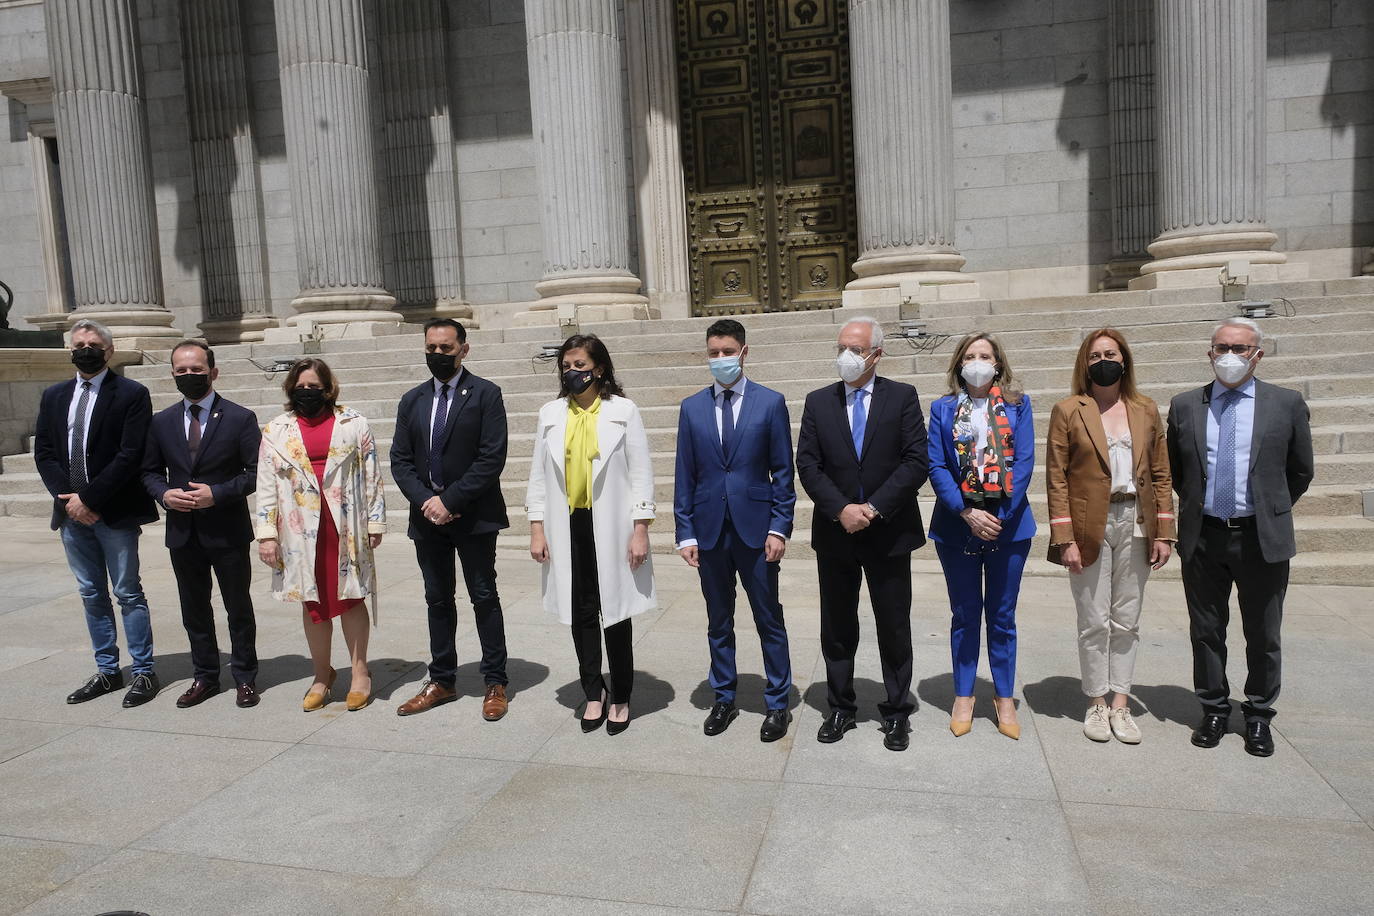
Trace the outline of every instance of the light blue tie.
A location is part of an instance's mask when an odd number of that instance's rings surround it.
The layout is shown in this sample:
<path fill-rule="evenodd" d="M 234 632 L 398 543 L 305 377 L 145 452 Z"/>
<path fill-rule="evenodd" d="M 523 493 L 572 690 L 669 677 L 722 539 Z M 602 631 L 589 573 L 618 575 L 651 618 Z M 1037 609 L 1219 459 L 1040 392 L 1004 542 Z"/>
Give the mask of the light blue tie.
<path fill-rule="evenodd" d="M 864 398 L 867 393 L 865 389 L 860 389 L 855 392 L 851 427 L 852 437 L 856 455 L 861 456 L 866 424 L 866 413 L 864 405 Z"/>
<path fill-rule="evenodd" d="M 1215 478 L 1213 498 L 1213 510 L 1216 518 L 1229 519 L 1235 515 L 1237 402 L 1241 396 L 1238 391 L 1230 389 L 1220 395 L 1222 407 L 1218 422 L 1218 441 L 1215 465 Z"/>

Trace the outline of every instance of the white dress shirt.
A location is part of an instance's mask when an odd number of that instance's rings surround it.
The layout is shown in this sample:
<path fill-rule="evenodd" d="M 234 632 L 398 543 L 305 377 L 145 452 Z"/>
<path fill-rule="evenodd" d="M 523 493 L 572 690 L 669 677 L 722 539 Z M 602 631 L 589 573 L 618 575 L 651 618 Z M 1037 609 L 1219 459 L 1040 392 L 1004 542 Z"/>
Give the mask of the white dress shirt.
<path fill-rule="evenodd" d="M 864 401 L 865 425 L 871 415 L 873 390 L 876 377 L 876 372 L 862 387 L 854 387 L 845 382 L 846 392 L 846 410 L 852 436 L 854 417 L 853 410 L 857 391 L 862 390 L 866 392 Z"/>
<path fill-rule="evenodd" d="M 109 371 L 107 367 L 90 379 L 83 379 L 78 373 L 67 417 L 69 462 L 74 434 L 79 425 L 83 433 L 82 439 L 89 451 L 89 425 L 102 385 L 109 375 Z M 83 392 L 83 384 L 90 383 L 90 394 L 84 416 L 78 417 L 77 411 Z"/>
<path fill-rule="evenodd" d="M 200 419 L 202 439 L 208 430 L 211 417 L 211 409 L 217 396 L 215 392 L 212 391 L 199 401 L 193 402 L 183 397 L 183 428 L 189 443 L 189 436 L 191 420 L 191 406 L 196 405 L 201 406 Z"/>
<path fill-rule="evenodd" d="M 1252 441 L 1256 383 L 1253 377 L 1235 390 L 1242 395 L 1232 408 L 1236 411 L 1235 474 L 1234 517 L 1253 516 L 1249 485 L 1250 457 Z M 1208 408 L 1206 437 L 1207 445 L 1206 485 L 1204 511 L 1208 515 L 1216 515 L 1213 511 L 1216 479 L 1216 464 L 1219 435 L 1218 418 L 1222 409 L 1221 395 L 1228 390 L 1220 381 L 1213 381 Z"/>

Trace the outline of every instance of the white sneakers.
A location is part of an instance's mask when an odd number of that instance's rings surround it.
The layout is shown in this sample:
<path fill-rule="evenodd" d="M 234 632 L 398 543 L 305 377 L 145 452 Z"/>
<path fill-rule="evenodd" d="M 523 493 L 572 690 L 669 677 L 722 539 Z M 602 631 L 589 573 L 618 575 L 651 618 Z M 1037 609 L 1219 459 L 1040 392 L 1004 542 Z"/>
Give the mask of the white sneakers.
<path fill-rule="evenodd" d="M 1114 736 L 1123 743 L 1132 745 L 1141 743 L 1141 734 L 1128 709 L 1124 707 L 1111 709 L 1101 704 L 1095 704 L 1089 708 L 1085 716 L 1083 730 L 1086 737 L 1097 742 L 1105 742 Z"/>
<path fill-rule="evenodd" d="M 1086 737 L 1094 741 L 1103 742 L 1110 740 L 1111 732 L 1108 707 L 1101 704 L 1094 704 L 1089 708 L 1085 717 L 1083 730 Z"/>

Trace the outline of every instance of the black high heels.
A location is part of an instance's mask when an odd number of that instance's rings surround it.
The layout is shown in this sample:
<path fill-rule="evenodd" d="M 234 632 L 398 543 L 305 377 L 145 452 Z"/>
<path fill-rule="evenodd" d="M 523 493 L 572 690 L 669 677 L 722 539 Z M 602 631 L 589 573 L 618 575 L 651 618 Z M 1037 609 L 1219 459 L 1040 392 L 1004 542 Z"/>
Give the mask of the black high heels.
<path fill-rule="evenodd" d="M 590 733 L 601 727 L 602 723 L 606 721 L 609 703 L 607 693 L 603 688 L 601 703 L 601 713 L 596 719 L 589 719 L 580 717 L 581 729 L 583 733 Z M 610 724 L 606 727 L 610 732 Z"/>
<path fill-rule="evenodd" d="M 608 734 L 612 736 L 617 735 L 625 731 L 629 726 L 631 719 L 627 714 L 627 718 L 622 723 L 607 719 L 606 724 L 606 730 Z"/>

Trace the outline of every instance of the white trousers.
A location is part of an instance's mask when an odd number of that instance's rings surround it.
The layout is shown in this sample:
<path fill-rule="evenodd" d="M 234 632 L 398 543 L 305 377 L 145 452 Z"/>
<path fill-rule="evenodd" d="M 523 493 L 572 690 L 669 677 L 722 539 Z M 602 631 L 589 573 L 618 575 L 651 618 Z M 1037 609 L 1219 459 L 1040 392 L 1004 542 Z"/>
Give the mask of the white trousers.
<path fill-rule="evenodd" d="M 1136 502 L 1130 501 L 1110 503 L 1104 541 L 1097 560 L 1077 575 L 1070 575 L 1070 588 L 1077 607 L 1079 653 L 1083 693 L 1090 697 L 1104 696 L 1109 692 L 1130 693 L 1138 643 L 1139 623 L 1144 587 L 1150 572 L 1150 541 L 1136 535 Z"/>

